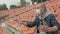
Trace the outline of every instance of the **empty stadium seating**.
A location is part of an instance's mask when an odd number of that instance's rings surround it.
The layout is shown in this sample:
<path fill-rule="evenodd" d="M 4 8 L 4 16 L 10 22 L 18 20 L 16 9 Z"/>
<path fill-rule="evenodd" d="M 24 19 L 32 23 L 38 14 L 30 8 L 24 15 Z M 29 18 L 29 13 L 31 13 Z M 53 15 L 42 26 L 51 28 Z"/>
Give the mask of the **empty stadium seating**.
<path fill-rule="evenodd" d="M 23 24 L 22 23 L 22 22 L 26 23 L 23 21 L 30 21 L 30 22 L 35 20 L 35 19 L 37 15 L 35 12 L 36 8 L 38 8 L 41 4 L 45 4 L 47 9 L 50 10 L 51 13 L 55 15 L 56 18 L 60 25 L 60 11 L 59 13 L 60 9 L 60 2 L 59 4 L 60 0 L 55 0 L 51 1 L 53 0 L 49 1 L 46 2 L 33 5 L 27 6 L 20 8 L 13 9 L 2 11 L 0 11 L 0 16 L 3 16 L 8 15 L 6 18 L 5 23 L 9 26 L 19 31 L 20 32 L 22 32 L 22 34 L 36 34 L 36 27 L 30 28 L 26 26 Z M 0 29 L 0 34 L 5 34 L 4 30 L 1 26 Z M 57 33 L 60 34 L 60 31 Z M 2 33 L 2 31 L 3 31 L 3 32 Z"/>

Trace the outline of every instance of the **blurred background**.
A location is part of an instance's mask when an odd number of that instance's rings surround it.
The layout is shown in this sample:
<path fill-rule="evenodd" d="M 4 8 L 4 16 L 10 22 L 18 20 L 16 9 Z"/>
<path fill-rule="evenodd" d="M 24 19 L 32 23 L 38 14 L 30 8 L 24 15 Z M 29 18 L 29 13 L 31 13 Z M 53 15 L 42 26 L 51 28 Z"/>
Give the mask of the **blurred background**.
<path fill-rule="evenodd" d="M 36 26 L 31 28 L 28 27 L 21 23 L 24 23 L 22 22 L 27 23 L 23 21 L 31 22 L 34 21 L 36 16 L 37 16 L 36 12 L 35 12 L 38 7 L 40 7 L 41 4 L 45 4 L 46 8 L 53 14 L 54 14 L 54 15 L 56 18 L 59 24 L 60 24 L 60 0 L 0 0 L 0 34 L 36 34 Z M 60 31 L 58 31 L 58 34 L 60 34 Z"/>
<path fill-rule="evenodd" d="M 49 0 L 0 0 L 0 10 L 10 9 L 15 8 L 19 8 L 25 6 L 34 4 L 47 1 Z"/>

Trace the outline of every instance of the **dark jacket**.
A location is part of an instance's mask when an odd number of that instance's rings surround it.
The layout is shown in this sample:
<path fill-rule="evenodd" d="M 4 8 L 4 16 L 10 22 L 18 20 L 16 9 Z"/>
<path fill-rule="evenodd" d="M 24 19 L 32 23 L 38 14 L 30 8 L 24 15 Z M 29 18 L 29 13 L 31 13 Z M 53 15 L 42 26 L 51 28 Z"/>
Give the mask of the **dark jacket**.
<path fill-rule="evenodd" d="M 56 17 L 52 14 L 50 14 L 45 18 L 44 19 L 46 23 L 47 23 L 49 27 L 57 26 L 58 28 L 58 30 L 60 30 L 60 26 L 55 18 Z M 34 22 L 30 23 L 27 23 L 28 28 L 29 27 L 32 27 L 37 26 L 37 32 L 40 32 L 38 31 L 38 27 L 40 24 L 40 20 L 38 16 L 37 16 Z M 58 31 L 54 31 L 56 32 L 47 32 L 47 34 L 58 34 Z"/>

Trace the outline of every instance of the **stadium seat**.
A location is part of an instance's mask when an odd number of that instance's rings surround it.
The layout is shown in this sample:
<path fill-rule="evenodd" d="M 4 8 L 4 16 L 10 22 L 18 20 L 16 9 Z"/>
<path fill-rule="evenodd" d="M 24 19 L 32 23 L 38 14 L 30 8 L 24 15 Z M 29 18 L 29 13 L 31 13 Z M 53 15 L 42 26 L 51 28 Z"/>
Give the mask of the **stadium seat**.
<path fill-rule="evenodd" d="M 0 27 L 0 34 L 6 34 L 6 33 L 3 27 L 1 25 Z"/>
<path fill-rule="evenodd" d="M 36 27 L 32 27 L 34 28 L 29 28 L 29 30 L 27 31 L 23 31 L 23 34 L 36 34 Z"/>

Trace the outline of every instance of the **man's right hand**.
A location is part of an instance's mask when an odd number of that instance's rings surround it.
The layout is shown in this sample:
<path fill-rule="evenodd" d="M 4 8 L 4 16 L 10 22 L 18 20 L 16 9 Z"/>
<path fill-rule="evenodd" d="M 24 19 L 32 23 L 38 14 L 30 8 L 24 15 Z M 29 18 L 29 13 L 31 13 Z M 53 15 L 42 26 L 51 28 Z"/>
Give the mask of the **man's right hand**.
<path fill-rule="evenodd" d="M 42 29 L 44 29 L 43 25 L 40 25 L 38 28 L 40 32 L 44 32 L 44 30 Z"/>

